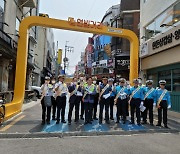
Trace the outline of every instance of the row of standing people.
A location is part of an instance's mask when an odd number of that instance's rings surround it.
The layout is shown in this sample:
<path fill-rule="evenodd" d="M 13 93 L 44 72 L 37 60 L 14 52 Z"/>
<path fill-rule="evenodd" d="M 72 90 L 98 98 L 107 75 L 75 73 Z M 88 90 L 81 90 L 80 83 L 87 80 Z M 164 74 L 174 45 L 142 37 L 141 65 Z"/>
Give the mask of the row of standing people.
<path fill-rule="evenodd" d="M 104 76 L 102 80 L 102 84 L 97 84 L 96 78 L 87 77 L 87 83 L 82 77 L 78 83 L 77 78 L 73 78 L 73 82 L 69 85 L 64 84 L 64 76 L 58 76 L 59 82 L 55 84 L 55 81 L 52 82 L 53 86 L 51 84 L 49 90 L 50 91 L 54 90 L 54 92 L 46 92 L 46 95 L 42 95 L 45 96 L 51 96 L 53 104 L 53 115 L 52 119 L 55 120 L 56 107 L 57 109 L 57 114 L 56 121 L 57 125 L 60 121 L 60 111 L 61 113 L 61 122 L 66 123 L 65 119 L 66 97 L 69 93 L 69 103 L 68 124 L 71 125 L 72 119 L 72 113 L 75 106 L 75 122 L 79 122 L 79 107 L 81 103 L 81 114 L 80 118 L 84 121 L 83 115 L 85 110 L 85 124 L 92 123 L 93 119 L 98 121 L 97 114 L 97 107 L 99 103 L 99 123 L 101 124 L 103 120 L 103 111 L 105 107 L 105 120 L 108 125 L 110 123 L 110 119 L 114 121 L 113 110 L 115 104 L 117 108 L 116 119 L 116 123 L 119 123 L 121 115 L 124 125 L 126 122 L 126 118 L 129 114 L 129 109 L 130 107 L 131 120 L 130 124 L 134 124 L 134 114 L 136 111 L 137 124 L 141 126 L 141 115 L 143 118 L 142 124 L 147 124 L 147 112 L 149 112 L 149 117 L 150 125 L 153 125 L 153 108 L 157 106 L 158 112 L 158 122 L 157 126 L 161 126 L 162 118 L 162 109 L 163 111 L 163 122 L 165 127 L 167 128 L 167 108 L 171 107 L 170 97 L 169 93 L 165 88 L 166 81 L 164 80 L 159 81 L 160 88 L 153 88 L 153 80 L 147 80 L 146 82 L 147 86 L 142 86 L 139 79 L 133 79 L 134 86 L 130 87 L 124 78 L 119 79 L 119 84 L 113 84 L 113 79 L 109 79 Z M 43 111 L 42 118 L 43 119 L 42 123 L 45 124 L 45 108 L 44 97 L 41 102 Z M 50 123 L 50 113 L 51 107 L 47 107 L 47 123 Z M 49 84 L 48 77 L 45 84 Z M 43 84 L 42 89 L 45 87 Z M 109 108 L 110 110 L 110 117 L 109 114 Z"/>

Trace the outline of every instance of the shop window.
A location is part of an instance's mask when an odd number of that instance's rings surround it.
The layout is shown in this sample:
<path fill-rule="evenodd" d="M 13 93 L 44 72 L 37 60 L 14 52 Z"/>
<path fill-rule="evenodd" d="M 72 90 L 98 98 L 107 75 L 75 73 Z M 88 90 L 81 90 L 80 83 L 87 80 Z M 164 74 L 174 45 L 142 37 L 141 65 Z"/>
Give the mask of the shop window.
<path fill-rule="evenodd" d="M 146 40 L 147 40 L 154 36 L 155 30 L 155 22 L 154 21 L 146 27 L 145 28 L 145 36 Z"/>
<path fill-rule="evenodd" d="M 20 33 L 19 32 L 20 21 L 16 16 L 16 34 Z"/>
<path fill-rule="evenodd" d="M 176 69 L 174 70 L 173 71 L 173 91 L 180 91 L 180 69 Z"/>

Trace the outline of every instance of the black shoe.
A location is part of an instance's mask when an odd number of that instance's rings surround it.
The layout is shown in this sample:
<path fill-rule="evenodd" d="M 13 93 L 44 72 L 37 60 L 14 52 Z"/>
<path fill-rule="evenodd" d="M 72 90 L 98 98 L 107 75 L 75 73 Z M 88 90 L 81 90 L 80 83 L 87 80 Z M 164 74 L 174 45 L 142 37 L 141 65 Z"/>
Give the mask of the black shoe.
<path fill-rule="evenodd" d="M 152 126 L 154 126 L 154 124 L 152 123 L 149 124 Z"/>
<path fill-rule="evenodd" d="M 161 124 L 157 124 L 156 126 L 161 127 Z"/>
<path fill-rule="evenodd" d="M 90 122 L 87 123 L 92 124 L 91 120 Z"/>
<path fill-rule="evenodd" d="M 114 120 L 113 116 L 112 118 L 111 116 L 110 120 Z"/>
<path fill-rule="evenodd" d="M 109 119 L 108 121 L 107 119 L 106 124 L 110 124 Z"/>
<path fill-rule="evenodd" d="M 147 122 L 145 121 L 143 121 L 142 124 L 147 124 Z"/>
<path fill-rule="evenodd" d="M 68 125 L 71 125 L 71 122 L 68 122 Z"/>
<path fill-rule="evenodd" d="M 84 124 L 84 125 L 88 124 L 87 120 Z"/>
<path fill-rule="evenodd" d="M 64 120 L 62 120 L 61 123 L 66 123 L 66 121 Z"/>
<path fill-rule="evenodd" d="M 99 124 L 102 124 L 102 121 L 99 121 Z"/>
<path fill-rule="evenodd" d="M 57 120 L 55 119 L 57 118 L 52 118 L 53 121 Z"/>
<path fill-rule="evenodd" d="M 83 120 L 84 120 L 83 116 L 81 116 L 80 119 Z"/>
<path fill-rule="evenodd" d="M 50 121 L 47 121 L 48 126 L 50 123 Z"/>
<path fill-rule="evenodd" d="M 141 123 L 137 123 L 138 126 L 141 126 Z"/>
<path fill-rule="evenodd" d="M 42 120 L 41 125 L 45 125 L 45 121 L 43 121 Z"/>
<path fill-rule="evenodd" d="M 117 120 L 116 123 L 119 123 L 119 120 Z"/>
<path fill-rule="evenodd" d="M 134 122 L 130 122 L 129 124 L 134 124 Z"/>
<path fill-rule="evenodd" d="M 166 125 L 164 125 L 165 128 L 170 128 Z"/>
<path fill-rule="evenodd" d="M 92 118 L 95 120 L 98 120 L 98 118 L 96 117 Z"/>
<path fill-rule="evenodd" d="M 56 121 L 56 124 L 59 124 L 59 121 Z"/>
<path fill-rule="evenodd" d="M 123 121 L 123 124 L 126 124 L 126 121 Z"/>

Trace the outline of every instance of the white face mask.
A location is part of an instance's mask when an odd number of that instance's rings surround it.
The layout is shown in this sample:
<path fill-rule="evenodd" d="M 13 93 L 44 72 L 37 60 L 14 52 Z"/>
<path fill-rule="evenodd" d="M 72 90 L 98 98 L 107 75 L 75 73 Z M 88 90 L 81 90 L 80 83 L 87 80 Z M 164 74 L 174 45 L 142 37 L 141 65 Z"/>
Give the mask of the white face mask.
<path fill-rule="evenodd" d="M 96 84 L 96 81 L 93 81 L 93 84 Z"/>
<path fill-rule="evenodd" d="M 80 80 L 84 80 L 84 78 L 82 77 L 80 77 Z"/>
<path fill-rule="evenodd" d="M 54 79 L 52 82 L 51 80 L 52 84 L 56 84 L 55 83 Z"/>

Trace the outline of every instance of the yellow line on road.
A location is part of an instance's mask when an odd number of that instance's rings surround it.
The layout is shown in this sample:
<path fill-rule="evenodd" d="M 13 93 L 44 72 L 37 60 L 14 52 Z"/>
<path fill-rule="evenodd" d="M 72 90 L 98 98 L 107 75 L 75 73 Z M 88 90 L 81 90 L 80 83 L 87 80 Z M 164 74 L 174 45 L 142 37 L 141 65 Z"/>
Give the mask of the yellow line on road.
<path fill-rule="evenodd" d="M 11 127 L 16 123 L 25 117 L 25 115 L 21 115 L 21 116 L 17 118 L 13 121 L 1 129 L 0 128 L 0 132 L 5 131 Z"/>

